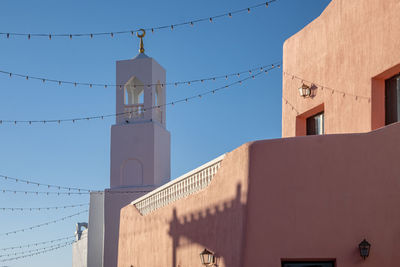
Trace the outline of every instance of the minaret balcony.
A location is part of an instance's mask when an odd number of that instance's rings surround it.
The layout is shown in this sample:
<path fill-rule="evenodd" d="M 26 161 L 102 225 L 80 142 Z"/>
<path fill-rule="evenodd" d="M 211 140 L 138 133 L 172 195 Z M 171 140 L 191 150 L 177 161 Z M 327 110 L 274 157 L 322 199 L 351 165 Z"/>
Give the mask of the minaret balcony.
<path fill-rule="evenodd" d="M 128 119 L 132 119 L 134 120 L 139 119 L 143 119 L 144 117 L 144 104 L 133 104 L 131 105 L 125 105 L 124 108 L 125 117 Z"/>

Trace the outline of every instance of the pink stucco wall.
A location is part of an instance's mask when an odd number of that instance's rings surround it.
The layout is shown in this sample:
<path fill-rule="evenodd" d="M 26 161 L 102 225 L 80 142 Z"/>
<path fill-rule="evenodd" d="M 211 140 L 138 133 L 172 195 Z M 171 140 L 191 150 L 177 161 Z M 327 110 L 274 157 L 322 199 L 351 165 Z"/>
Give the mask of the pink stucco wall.
<path fill-rule="evenodd" d="M 121 210 L 121 218 L 119 244 L 118 266 L 194 266 L 199 266 L 199 253 L 206 247 L 217 252 L 222 258 L 219 266 L 240 266 L 243 230 L 244 226 L 246 195 L 247 190 L 245 181 L 248 177 L 248 150 L 246 145 L 225 157 L 221 167 L 209 187 L 205 190 L 177 201 L 172 204 L 157 210 L 145 216 L 140 215 L 136 208 L 130 204 Z"/>
<path fill-rule="evenodd" d="M 395 266 L 400 260 L 400 245 L 398 238 L 400 219 L 400 165 L 397 157 L 400 153 L 400 124 L 395 124 L 370 133 L 301 137 L 260 141 L 246 144 L 227 154 L 217 174 L 207 189 L 171 204 L 145 216 L 140 215 L 134 206 L 128 205 L 122 209 L 119 242 L 118 266 L 152 267 L 161 266 L 201 266 L 198 255 L 204 247 L 214 251 L 220 258 L 218 267 L 253 266 L 280 266 L 282 259 L 298 260 L 334 259 L 338 267 L 363 266 Z M 358 244 L 365 237 L 372 245 L 371 256 L 363 262 L 357 249 Z"/>
<path fill-rule="evenodd" d="M 299 32 L 291 37 L 284 43 L 283 52 L 283 71 L 289 75 L 283 75 L 282 124 L 282 137 L 305 135 L 305 120 L 307 116 L 314 115 L 307 111 L 324 104 L 325 120 L 325 133 L 334 133 L 366 132 L 384 126 L 384 80 L 400 72 L 400 0 L 333 0 L 321 15 Z M 315 90 L 315 97 L 303 99 L 299 94 L 298 89 L 301 85 L 301 79 L 292 79 L 293 75 L 308 81 L 334 89 L 334 93 L 330 90 L 319 87 Z"/>
<path fill-rule="evenodd" d="M 365 134 L 354 134 L 302 137 L 262 141 L 253 143 L 250 148 L 250 176 L 248 193 L 244 266 L 279 266 L 281 259 L 336 259 L 337 267 L 364 266 L 397 266 L 400 261 L 400 244 L 398 240 L 400 221 L 400 165 L 397 160 L 400 150 L 400 123 Z M 364 237 L 372 244 L 370 257 L 364 262 L 361 258 L 357 247 Z"/>

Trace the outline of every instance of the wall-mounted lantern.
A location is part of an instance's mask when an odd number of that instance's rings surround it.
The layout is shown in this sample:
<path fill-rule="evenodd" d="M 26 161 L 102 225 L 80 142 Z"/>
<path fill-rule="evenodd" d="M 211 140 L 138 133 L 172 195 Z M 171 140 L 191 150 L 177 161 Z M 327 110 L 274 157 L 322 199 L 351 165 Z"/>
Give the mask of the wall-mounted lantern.
<path fill-rule="evenodd" d="M 371 245 L 365 238 L 359 245 L 360 255 L 364 260 L 369 256 L 370 249 Z"/>
<path fill-rule="evenodd" d="M 298 89 L 300 94 L 303 98 L 310 97 L 311 95 L 311 87 L 303 83 L 301 87 Z"/>
<path fill-rule="evenodd" d="M 205 266 L 211 266 L 215 264 L 216 262 L 216 258 L 213 252 L 210 251 L 206 249 L 205 249 L 200 253 L 201 263 Z"/>

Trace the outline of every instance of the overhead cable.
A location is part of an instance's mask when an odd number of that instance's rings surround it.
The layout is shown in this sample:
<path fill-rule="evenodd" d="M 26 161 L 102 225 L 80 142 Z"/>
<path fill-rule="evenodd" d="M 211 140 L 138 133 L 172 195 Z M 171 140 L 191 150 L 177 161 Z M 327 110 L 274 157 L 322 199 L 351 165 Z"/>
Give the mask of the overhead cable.
<path fill-rule="evenodd" d="M 3 74 L 11 78 L 14 77 L 18 77 L 28 81 L 35 80 L 40 81 L 43 83 L 54 83 L 60 86 L 63 85 L 84 86 L 89 88 L 96 87 L 102 87 L 106 88 L 113 87 L 117 87 L 121 88 L 125 86 L 124 84 L 101 83 L 95 82 L 80 82 L 68 80 L 63 80 L 48 78 L 44 77 L 32 76 L 25 74 L 13 73 L 8 71 L 0 70 L 0 74 Z M 231 77 L 240 77 L 240 75 L 248 73 L 250 74 L 254 71 L 261 69 L 270 67 L 273 63 L 272 64 L 266 65 L 242 71 L 209 77 L 197 79 L 189 80 L 175 81 L 163 83 L 152 84 L 134 85 L 134 87 L 144 87 L 159 86 L 163 87 L 169 85 L 173 86 L 186 85 L 191 85 L 197 83 L 201 83 L 209 81 L 214 81 L 222 79 L 226 80 Z M 278 62 L 274 64 L 280 64 Z"/>
<path fill-rule="evenodd" d="M 29 185 L 35 185 L 39 187 L 39 186 L 61 190 L 76 191 L 81 192 L 90 192 L 90 190 L 81 188 L 72 187 L 68 187 L 56 185 L 41 183 L 29 180 L 12 177 L 0 174 L 0 179 L 13 181 L 17 183 L 21 183 Z"/>
<path fill-rule="evenodd" d="M 76 236 L 67 236 L 69 237 L 64 237 L 56 239 L 45 241 L 33 243 L 16 246 L 1 248 L 0 247 L 0 251 L 5 251 L 19 249 L 25 248 L 34 247 L 45 244 L 54 243 L 63 240 L 68 240 L 73 238 Z"/>
<path fill-rule="evenodd" d="M 124 30 L 120 31 L 106 32 L 78 33 L 34 33 L 8 32 L 0 32 L 0 36 L 5 36 L 7 39 L 13 36 L 19 36 L 26 37 L 27 41 L 34 37 L 41 37 L 46 39 L 51 40 L 55 37 L 64 37 L 68 38 L 72 40 L 75 37 L 88 37 L 92 38 L 97 36 L 101 36 L 113 38 L 117 35 L 128 34 L 133 35 L 141 30 L 139 27 L 138 29 Z M 264 2 L 251 6 L 217 15 L 213 16 L 205 17 L 198 19 L 194 19 L 179 23 L 166 25 L 142 28 L 147 31 L 151 31 L 153 33 L 160 30 L 164 30 L 168 29 L 173 30 L 178 27 L 187 26 L 194 26 L 195 24 L 208 21 L 212 23 L 217 19 L 224 18 L 230 18 L 234 15 L 241 13 L 250 13 L 251 10 L 263 7 L 268 7 L 269 5 L 278 0 L 269 0 L 271 1 Z"/>
<path fill-rule="evenodd" d="M 20 229 L 3 233 L 0 233 L 0 236 L 6 236 L 14 234 L 31 230 L 52 224 L 63 221 L 65 220 L 88 212 L 88 210 L 84 210 L 77 213 L 63 217 L 58 219 L 43 223 Z"/>
<path fill-rule="evenodd" d="M 25 251 L 21 251 L 13 252 L 5 254 L 0 254 L 0 259 L 2 258 L 9 257 L 13 257 L 19 255 L 31 254 L 33 252 L 39 252 L 45 250 L 47 250 L 51 248 L 57 247 L 61 245 L 71 244 L 74 240 L 69 240 L 71 241 L 63 242 L 59 243 L 44 247 L 32 249 Z"/>
<path fill-rule="evenodd" d="M 147 110 L 158 109 L 165 106 L 173 106 L 179 103 L 184 103 L 207 95 L 214 94 L 219 91 L 227 89 L 233 85 L 242 84 L 242 82 L 252 79 L 254 79 L 263 73 L 267 74 L 271 70 L 276 68 L 280 68 L 280 65 L 276 65 L 272 64 L 269 68 L 260 70 L 258 73 L 254 74 L 253 73 L 248 77 L 225 85 L 211 90 L 204 91 L 198 94 L 172 101 L 162 105 L 152 106 L 147 108 L 143 108 L 143 113 Z M 111 117 L 117 117 L 122 116 L 133 115 L 137 113 L 137 111 L 128 111 L 126 112 L 116 113 L 110 114 L 91 116 L 85 117 L 81 117 L 62 119 L 53 119 L 45 120 L 47 119 L 39 120 L 0 120 L 0 124 L 6 123 L 9 124 L 28 124 L 28 125 L 41 123 L 42 124 L 47 124 L 51 123 L 58 124 L 66 122 L 70 122 L 74 123 L 78 121 L 86 121 L 99 119 L 103 119 Z"/>
<path fill-rule="evenodd" d="M 13 257 L 0 260 L 0 262 L 5 262 L 18 260 L 20 259 L 29 257 L 34 256 L 45 253 L 68 246 L 73 244 L 75 241 L 73 242 L 69 242 L 59 246 L 45 250 L 37 252 L 32 253 L 30 254 Z"/>
<path fill-rule="evenodd" d="M 63 209 L 80 207 L 89 205 L 89 203 L 85 203 L 83 204 L 69 205 L 61 206 L 43 207 L 0 207 L 0 210 L 7 211 L 41 211 L 54 210 Z"/>

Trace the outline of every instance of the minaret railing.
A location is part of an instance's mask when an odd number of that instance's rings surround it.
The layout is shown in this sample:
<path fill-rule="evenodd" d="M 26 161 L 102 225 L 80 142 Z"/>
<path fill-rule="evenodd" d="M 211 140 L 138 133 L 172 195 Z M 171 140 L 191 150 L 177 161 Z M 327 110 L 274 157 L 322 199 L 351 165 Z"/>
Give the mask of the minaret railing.
<path fill-rule="evenodd" d="M 124 107 L 125 117 L 129 119 L 143 119 L 144 117 L 144 104 L 134 104 L 130 105 L 125 105 Z"/>
<path fill-rule="evenodd" d="M 208 186 L 220 167 L 225 154 L 219 157 L 187 173 L 152 191 L 132 202 L 131 205 L 135 205 L 141 214 L 145 215 L 180 199 L 188 196 L 202 190 Z"/>

